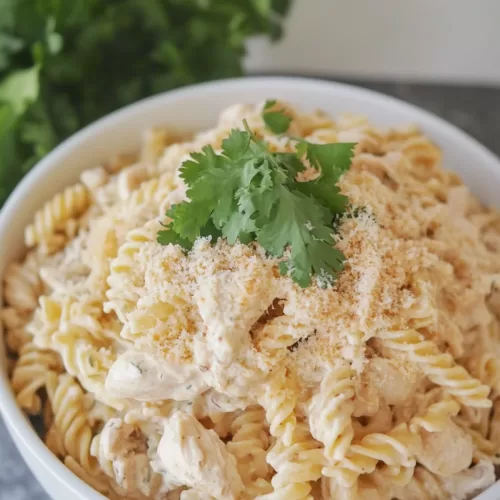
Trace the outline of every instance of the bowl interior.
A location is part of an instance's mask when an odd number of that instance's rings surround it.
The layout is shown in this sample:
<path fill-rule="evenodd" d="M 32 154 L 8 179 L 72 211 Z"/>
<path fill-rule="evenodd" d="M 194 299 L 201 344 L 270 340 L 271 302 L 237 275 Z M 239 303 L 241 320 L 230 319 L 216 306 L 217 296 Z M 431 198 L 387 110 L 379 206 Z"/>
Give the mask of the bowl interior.
<path fill-rule="evenodd" d="M 343 112 L 358 113 L 366 116 L 377 125 L 385 126 L 415 123 L 443 150 L 445 167 L 458 173 L 475 194 L 485 203 L 500 206 L 500 161 L 484 147 L 466 134 L 435 116 L 406 103 L 387 96 L 347 85 L 296 78 L 250 78 L 217 82 L 190 87 L 150 98 L 116 112 L 89 126 L 65 142 L 40 162 L 23 180 L 9 199 L 0 214 L 0 277 L 7 263 L 23 254 L 23 231 L 37 209 L 55 193 L 76 180 L 83 169 L 94 166 L 116 153 L 130 152 L 138 148 L 141 132 L 154 125 L 168 125 L 183 129 L 203 129 L 214 125 L 219 113 L 224 107 L 238 102 L 253 103 L 275 98 L 288 101 L 304 110 L 320 108 L 333 115 Z M 54 481 L 71 491 L 76 499 L 103 498 L 85 486 L 52 456 L 37 437 L 15 403 L 5 371 L 0 369 L 0 404 L 3 415 L 23 455 L 30 455 L 30 465 L 48 489 Z M 5 365 L 3 342 L 0 342 L 0 364 Z"/>

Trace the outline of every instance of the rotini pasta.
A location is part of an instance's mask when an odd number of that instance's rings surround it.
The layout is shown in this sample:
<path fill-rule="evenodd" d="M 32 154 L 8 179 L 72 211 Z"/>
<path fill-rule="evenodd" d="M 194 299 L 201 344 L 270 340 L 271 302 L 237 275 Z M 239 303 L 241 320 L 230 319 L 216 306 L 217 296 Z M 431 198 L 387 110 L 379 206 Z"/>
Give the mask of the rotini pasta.
<path fill-rule="evenodd" d="M 266 461 L 266 453 L 269 443 L 266 426 L 265 413 L 263 409 L 259 407 L 250 407 L 235 417 L 231 425 L 232 440 L 227 444 L 228 451 L 236 457 L 238 462 L 238 469 L 246 490 L 247 495 L 252 498 L 269 493 L 273 490 L 269 481 L 269 467 Z"/>
<path fill-rule="evenodd" d="M 424 336 L 415 330 L 407 330 L 403 331 L 384 331 L 377 336 L 387 348 L 407 353 L 411 360 L 418 364 L 421 369 L 433 383 L 441 386 L 460 402 L 468 406 L 483 408 L 491 406 L 491 401 L 488 397 L 491 388 L 474 378 L 462 367 L 456 364 L 450 354 L 440 352 L 437 346 L 431 341 L 425 340 Z"/>
<path fill-rule="evenodd" d="M 313 437 L 323 443 L 325 456 L 329 463 L 334 463 L 343 459 L 348 450 L 354 435 L 351 416 L 354 408 L 352 401 L 355 393 L 354 374 L 350 367 L 341 367 L 326 374 L 321 383 L 319 390 L 312 398 L 308 408 L 309 423 Z"/>
<path fill-rule="evenodd" d="M 370 434 L 361 439 L 359 443 L 353 442 L 344 459 L 335 467 L 331 467 L 324 471 L 325 475 L 336 479 L 342 486 L 351 487 L 361 474 L 369 474 L 375 471 L 378 461 L 390 466 L 412 468 L 416 465 L 416 461 L 414 457 L 419 447 L 419 439 L 409 431 L 407 425 L 401 424 L 386 434 Z"/>
<path fill-rule="evenodd" d="M 136 263 L 134 258 L 144 244 L 155 240 L 155 235 L 158 229 L 158 223 L 151 223 L 146 227 L 130 231 L 127 235 L 127 240 L 119 249 L 117 257 L 112 261 L 110 266 L 111 272 L 108 281 L 110 288 L 107 293 L 108 302 L 104 304 L 105 311 L 114 311 L 122 323 L 127 323 L 127 313 L 132 311 L 139 298 L 139 292 L 143 283 L 141 275 L 135 269 Z"/>
<path fill-rule="evenodd" d="M 32 337 L 27 328 L 30 316 L 26 315 L 11 307 L 8 307 L 0 310 L 0 318 L 6 331 L 5 333 L 6 345 L 11 352 L 18 354 L 21 349 Z"/>
<path fill-rule="evenodd" d="M 111 500 L 329 500 L 463 500 L 493 484 L 500 443 L 500 362 L 500 214 L 481 205 L 454 174 L 441 169 L 441 151 L 415 127 L 381 131 L 364 117 L 348 115 L 334 120 L 320 112 L 301 114 L 285 103 L 276 103 L 292 118 L 288 134 L 273 135 L 262 120 L 262 106 L 236 105 L 222 113 L 217 128 L 196 134 L 183 143 L 178 133 L 156 128 L 144 135 L 138 154 L 120 156 L 82 172 L 80 182 L 47 201 L 24 232 L 28 253 L 23 263 L 10 263 L 3 277 L 5 305 L 0 313 L 9 355 L 12 385 L 19 405 L 28 413 L 43 416 L 43 439 L 49 449 L 75 474 Z M 333 286 L 320 287 L 322 279 L 303 289 L 279 269 L 282 258 L 267 254 L 258 242 L 229 244 L 226 239 L 197 238 L 189 252 L 177 245 L 160 245 L 156 238 L 169 222 L 168 208 L 186 200 L 185 172 L 179 165 L 209 143 L 218 154 L 231 130 L 244 130 L 244 122 L 271 152 L 293 155 L 297 138 L 330 148 L 330 142 L 356 142 L 351 165 L 337 185 L 350 202 L 345 216 L 335 219 L 336 247 L 347 259 Z M 313 179 L 313 158 L 308 153 L 299 181 Z M 252 177 L 247 205 L 254 203 L 251 192 L 262 180 Z M 193 157 L 190 168 L 206 168 Z"/>
<path fill-rule="evenodd" d="M 294 428 L 289 444 L 285 444 L 282 438 L 278 439 L 269 452 L 267 459 L 277 473 L 272 479 L 273 492 L 259 497 L 262 500 L 303 500 L 308 499 L 311 488 L 310 482 L 320 478 L 324 459 L 320 444 L 312 438 L 306 425 L 299 424 Z"/>
<path fill-rule="evenodd" d="M 62 446 L 66 454 L 70 456 L 89 473 L 96 472 L 96 463 L 90 452 L 90 448 L 93 434 L 84 409 L 84 395 L 82 389 L 73 377 L 67 374 L 59 374 L 49 371 L 46 384 L 48 396 L 54 413 L 54 423 L 56 431 L 60 437 Z"/>
<path fill-rule="evenodd" d="M 285 446 L 291 444 L 292 440 L 292 436 L 296 425 L 295 407 L 297 400 L 297 394 L 294 386 L 293 375 L 288 373 L 286 369 L 281 369 L 273 377 L 265 387 L 264 391 L 259 398 L 259 404 L 265 409 L 267 421 L 269 422 L 271 435 L 278 438 L 281 438 Z"/>
<path fill-rule="evenodd" d="M 43 290 L 42 283 L 39 274 L 38 263 L 34 254 L 29 254 L 25 261 L 22 265 L 14 263 L 9 266 L 4 276 L 4 294 L 5 300 L 10 307 L 20 312 L 28 313 L 32 311 L 37 307 L 38 299 Z"/>
<path fill-rule="evenodd" d="M 88 208 L 90 201 L 89 195 L 87 189 L 81 184 L 77 184 L 65 189 L 62 193 L 58 194 L 51 200 L 44 205 L 44 207 L 35 214 L 33 223 L 26 228 L 25 233 L 25 242 L 28 247 L 32 247 L 41 242 L 49 238 L 60 225 L 75 217 L 80 215 Z"/>
<path fill-rule="evenodd" d="M 491 387 L 494 395 L 498 395 L 500 391 L 500 352 L 485 352 L 484 354 L 480 355 L 471 362 L 471 373 L 475 375 L 481 382 Z"/>
<path fill-rule="evenodd" d="M 49 376 L 50 371 L 58 372 L 62 371 L 62 365 L 60 357 L 56 352 L 40 349 L 31 342 L 24 345 L 20 350 L 19 357 L 12 374 L 12 384 L 16 397 L 17 402 L 21 408 L 32 414 L 40 413 L 42 407 L 39 390 L 46 386 Z"/>
<path fill-rule="evenodd" d="M 450 423 L 450 418 L 456 416 L 460 410 L 460 406 L 457 402 L 450 399 L 444 399 L 428 406 L 423 414 L 415 416 L 411 419 L 409 427 L 412 432 L 417 432 L 420 428 L 425 430 L 428 432 L 442 432 Z"/>

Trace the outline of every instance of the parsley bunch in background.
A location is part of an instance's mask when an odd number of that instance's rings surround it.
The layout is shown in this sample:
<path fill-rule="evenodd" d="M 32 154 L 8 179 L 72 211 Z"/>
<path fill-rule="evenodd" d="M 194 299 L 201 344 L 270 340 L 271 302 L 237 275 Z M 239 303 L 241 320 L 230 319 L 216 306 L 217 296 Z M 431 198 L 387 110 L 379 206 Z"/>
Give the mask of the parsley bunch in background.
<path fill-rule="evenodd" d="M 42 157 L 63 140 L 85 125 L 118 108 L 152 94 L 195 82 L 241 75 L 245 38 L 257 34 L 266 34 L 274 39 L 280 37 L 282 19 L 288 10 L 291 0 L 0 0 L 0 206 L 22 176 Z"/>

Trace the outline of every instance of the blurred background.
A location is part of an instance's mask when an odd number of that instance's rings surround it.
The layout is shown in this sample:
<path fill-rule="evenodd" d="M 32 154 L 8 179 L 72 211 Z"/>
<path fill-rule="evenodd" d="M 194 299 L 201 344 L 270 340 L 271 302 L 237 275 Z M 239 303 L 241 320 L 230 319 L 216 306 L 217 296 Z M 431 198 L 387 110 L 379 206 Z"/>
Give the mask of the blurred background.
<path fill-rule="evenodd" d="M 390 94 L 423 107 L 454 123 L 500 155 L 500 34 L 500 2 L 495 0 L 274 0 L 0 0 L 0 206 L 25 173 L 56 145 L 85 125 L 118 108 L 153 94 L 193 83 L 248 74 L 298 75 L 348 82 Z M 46 496 L 24 465 L 0 420 L 0 500 L 47 500 Z"/>
<path fill-rule="evenodd" d="M 250 41 L 245 66 L 249 71 L 310 74 L 333 77 L 362 78 L 373 80 L 402 80 L 416 82 L 436 82 L 467 85 L 500 85 L 500 32 L 497 27 L 500 16 L 500 3 L 496 0 L 441 0 L 437 1 L 429 0 L 296 0 L 285 24 L 285 32 L 281 42 L 273 44 L 262 38 Z"/>

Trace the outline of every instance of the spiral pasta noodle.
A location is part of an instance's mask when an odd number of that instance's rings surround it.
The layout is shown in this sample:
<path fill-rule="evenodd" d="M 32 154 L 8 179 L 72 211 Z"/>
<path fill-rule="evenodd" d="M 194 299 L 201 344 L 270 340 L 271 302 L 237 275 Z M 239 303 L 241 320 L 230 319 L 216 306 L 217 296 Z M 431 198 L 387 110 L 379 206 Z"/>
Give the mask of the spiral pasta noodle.
<path fill-rule="evenodd" d="M 96 396 L 102 402 L 118 410 L 123 410 L 125 406 L 124 401 L 114 397 L 105 389 L 105 380 L 108 372 L 116 358 L 116 353 L 110 346 L 100 345 L 87 336 L 86 332 L 71 326 L 54 334 L 54 344 L 62 358 L 65 369 L 69 374 L 77 378 L 84 390 Z"/>
<path fill-rule="evenodd" d="M 108 301 L 104 303 L 104 311 L 114 311 L 122 323 L 127 323 L 127 313 L 132 311 L 139 297 L 139 291 L 142 284 L 142 281 L 135 269 L 136 263 L 134 259 L 137 254 L 145 243 L 155 241 L 158 228 L 158 224 L 154 223 L 145 227 L 133 230 L 128 233 L 124 244 L 119 248 L 117 257 L 111 261 L 110 268 L 110 275 L 108 278 L 109 289 L 107 292 L 107 297 Z"/>
<path fill-rule="evenodd" d="M 4 276 L 4 295 L 6 303 L 17 311 L 24 313 L 32 312 L 38 306 L 38 298 L 44 289 L 39 275 L 39 268 L 34 255 L 31 253 L 23 264 L 14 263 L 8 266 Z"/>
<path fill-rule="evenodd" d="M 80 386 L 73 377 L 68 374 L 59 374 L 50 371 L 47 378 L 47 392 L 54 414 L 54 424 L 60 437 L 63 449 L 70 456 L 87 471 L 91 473 L 96 470 L 96 462 L 89 452 L 93 435 L 84 407 L 84 395 Z"/>
<path fill-rule="evenodd" d="M 12 375 L 12 385 L 16 396 L 16 400 L 20 407 L 33 414 L 41 412 L 41 401 L 38 391 L 46 385 L 51 370 L 56 371 L 62 371 L 61 359 L 57 353 L 49 350 L 44 350 L 39 348 L 31 342 L 24 345 L 21 350 Z"/>
<path fill-rule="evenodd" d="M 61 320 L 66 311 L 63 311 L 65 304 L 61 297 L 51 296 L 41 296 L 39 300 L 39 306 L 36 310 L 33 319 L 26 329 L 32 333 L 35 343 L 39 346 L 45 348 L 53 348 L 53 335 L 59 329 Z"/>
<path fill-rule="evenodd" d="M 308 413 L 312 436 L 324 445 L 324 454 L 330 464 L 343 459 L 350 445 L 354 435 L 351 416 L 354 409 L 354 405 L 351 400 L 355 394 L 354 371 L 349 367 L 341 367 L 327 373 L 321 383 L 319 390 L 312 398 L 308 406 Z"/>
<path fill-rule="evenodd" d="M 456 401 L 449 399 L 445 399 L 429 405 L 429 406 L 422 415 L 414 416 L 411 420 L 409 426 L 410 430 L 415 433 L 421 428 L 426 430 L 428 432 L 439 432 L 444 430 L 450 423 L 450 418 L 456 416 L 460 410 L 460 406 Z"/>
<path fill-rule="evenodd" d="M 262 500 L 305 500 L 310 498 L 311 482 L 320 478 L 324 460 L 321 446 L 311 436 L 307 426 L 301 423 L 296 426 L 292 434 L 290 443 L 286 445 L 280 437 L 268 453 L 268 461 L 277 472 L 272 479 L 273 492 L 258 498 Z"/>
<path fill-rule="evenodd" d="M 259 396 L 259 403 L 264 409 L 266 413 L 266 418 L 269 423 L 271 435 L 282 439 L 285 445 L 292 443 L 292 437 L 296 424 L 295 407 L 297 400 L 297 395 L 294 387 L 293 380 L 286 369 L 281 369 L 276 373 L 265 387 L 263 392 Z"/>
<path fill-rule="evenodd" d="M 128 210 L 132 211 L 136 210 L 145 204 L 151 205 L 153 207 L 161 213 L 158 207 L 176 187 L 173 175 L 168 172 L 142 183 L 137 189 L 132 190 L 126 204 Z"/>
<path fill-rule="evenodd" d="M 419 439 L 410 432 L 406 424 L 401 424 L 386 434 L 375 433 L 365 436 L 357 443 L 352 444 L 344 459 L 335 467 L 330 467 L 323 473 L 335 479 L 342 485 L 346 487 L 352 486 L 361 474 L 369 474 L 374 472 L 379 461 L 390 466 L 412 468 L 417 464 L 414 455 L 419 446 Z"/>
<path fill-rule="evenodd" d="M 67 221 L 72 218 L 82 214 L 88 207 L 90 203 L 90 198 L 87 189 L 81 184 L 76 184 L 67 188 L 61 193 L 56 194 L 44 207 L 35 214 L 33 223 L 26 227 L 25 234 L 25 242 L 28 247 L 32 247 L 46 239 L 57 229 L 58 225 Z"/>
<path fill-rule="evenodd" d="M 451 395 L 464 405 L 481 408 L 491 407 L 492 403 L 488 396 L 490 388 L 471 376 L 462 366 L 457 365 L 450 354 L 440 352 L 436 344 L 431 341 L 425 340 L 423 336 L 415 330 L 403 330 L 399 331 L 384 331 L 377 336 L 387 348 L 406 353 L 413 362 L 417 363 L 428 378 L 434 383 L 442 387 Z"/>
<path fill-rule="evenodd" d="M 28 330 L 27 327 L 31 315 L 27 315 L 11 307 L 7 307 L 0 310 L 0 319 L 6 331 L 5 333 L 6 343 L 9 350 L 13 353 L 18 354 L 24 345 L 31 340 L 32 336 Z"/>
<path fill-rule="evenodd" d="M 500 367 L 499 352 L 484 352 L 470 362 L 470 370 L 482 383 L 491 387 L 494 395 L 498 395 L 500 391 Z"/>
<path fill-rule="evenodd" d="M 248 408 L 235 417 L 231 425 L 232 440 L 227 444 L 228 451 L 236 457 L 238 462 L 238 470 L 243 481 L 247 495 L 252 498 L 268 493 L 273 490 L 268 480 L 269 472 L 269 467 L 266 461 L 266 453 L 269 443 L 268 441 L 264 410 L 257 406 Z"/>

